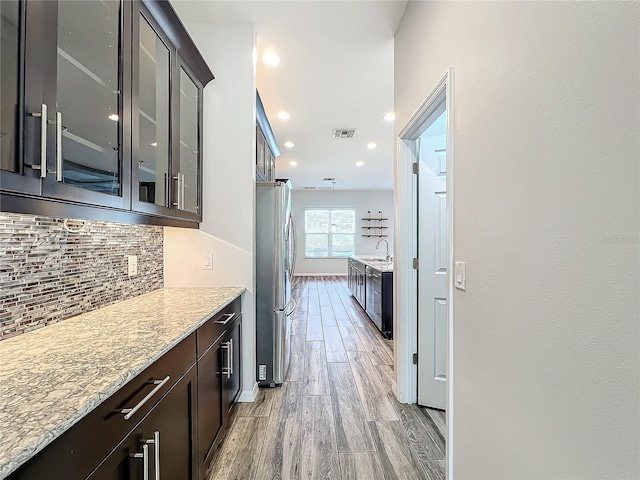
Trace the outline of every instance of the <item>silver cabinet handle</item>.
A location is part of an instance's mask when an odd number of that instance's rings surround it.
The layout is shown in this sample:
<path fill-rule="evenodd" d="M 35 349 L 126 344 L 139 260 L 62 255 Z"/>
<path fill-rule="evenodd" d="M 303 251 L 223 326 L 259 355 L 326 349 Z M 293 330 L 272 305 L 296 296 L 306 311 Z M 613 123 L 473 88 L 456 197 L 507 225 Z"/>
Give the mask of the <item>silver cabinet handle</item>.
<path fill-rule="evenodd" d="M 176 180 L 176 189 L 174 197 L 176 201 L 172 202 L 172 206 L 179 208 L 177 209 L 181 209 L 181 202 L 180 204 L 181 196 L 181 176 L 179 172 L 177 175 L 172 177 L 173 180 Z"/>
<path fill-rule="evenodd" d="M 166 376 L 163 380 L 155 380 L 148 382 L 157 386 L 140 401 L 137 405 L 130 409 L 123 409 L 119 412 L 124 415 L 124 420 L 128 420 L 153 396 L 170 380 L 170 376 Z"/>
<path fill-rule="evenodd" d="M 215 324 L 226 325 L 236 316 L 236 313 L 234 311 L 233 313 L 229 313 L 222 316 L 221 319 L 218 320 L 214 321 Z M 225 320 L 221 320 L 225 317 L 227 318 Z"/>
<path fill-rule="evenodd" d="M 229 349 L 229 360 L 230 358 L 229 365 L 230 375 L 233 375 L 233 339 L 232 337 L 229 341 L 230 348 Z"/>
<path fill-rule="evenodd" d="M 169 177 L 167 173 L 165 173 L 164 176 L 164 205 L 165 207 L 169 207 Z"/>
<path fill-rule="evenodd" d="M 48 123 L 47 118 L 47 105 L 42 103 L 41 108 L 41 112 L 35 112 L 30 115 L 32 116 L 41 118 L 41 147 L 40 164 L 39 166 L 35 165 L 31 166 L 35 170 L 40 170 L 40 178 L 46 178 L 47 172 L 46 166 L 47 164 L 47 127 Z"/>
<path fill-rule="evenodd" d="M 181 205 L 180 205 L 179 209 L 184 210 L 185 210 L 185 175 L 183 174 L 178 174 L 182 176 L 180 195 L 180 201 Z"/>
<path fill-rule="evenodd" d="M 143 480 L 149 480 L 149 476 L 148 453 L 148 445 L 144 444 L 142 447 L 143 452 L 141 453 L 137 453 L 132 456 L 135 458 L 142 458 L 143 460 Z"/>
<path fill-rule="evenodd" d="M 57 111 L 56 116 L 56 182 L 63 182 L 63 168 L 62 145 L 62 133 L 63 129 L 62 124 L 62 113 Z"/>
<path fill-rule="evenodd" d="M 231 343 L 232 342 L 228 341 L 221 344 L 221 348 L 226 351 L 226 365 L 228 366 L 224 366 L 224 362 L 223 364 L 222 371 L 223 375 L 226 375 L 228 380 L 231 376 L 231 372 L 229 356 L 231 345 Z"/>
<path fill-rule="evenodd" d="M 155 480 L 160 480 L 160 432 L 155 430 L 154 434 L 154 438 L 146 440 L 145 444 L 154 444 L 154 472 Z"/>

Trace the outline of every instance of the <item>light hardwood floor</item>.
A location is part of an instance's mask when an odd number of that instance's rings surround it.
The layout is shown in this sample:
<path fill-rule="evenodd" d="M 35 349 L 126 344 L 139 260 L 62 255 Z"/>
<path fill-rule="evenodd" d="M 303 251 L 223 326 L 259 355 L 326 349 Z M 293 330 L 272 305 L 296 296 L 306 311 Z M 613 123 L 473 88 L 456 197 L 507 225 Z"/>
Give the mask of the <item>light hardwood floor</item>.
<path fill-rule="evenodd" d="M 441 411 L 401 404 L 396 401 L 393 365 L 393 342 L 383 338 L 350 294 L 346 284 L 346 277 L 296 277 L 291 291 L 299 303 L 292 322 L 291 360 L 285 384 L 272 389 L 261 389 L 255 403 L 239 404 L 234 422 L 217 456 L 210 480 L 227 479 L 247 480 L 296 479 L 388 480 L 423 479 L 445 479 L 445 414 Z"/>

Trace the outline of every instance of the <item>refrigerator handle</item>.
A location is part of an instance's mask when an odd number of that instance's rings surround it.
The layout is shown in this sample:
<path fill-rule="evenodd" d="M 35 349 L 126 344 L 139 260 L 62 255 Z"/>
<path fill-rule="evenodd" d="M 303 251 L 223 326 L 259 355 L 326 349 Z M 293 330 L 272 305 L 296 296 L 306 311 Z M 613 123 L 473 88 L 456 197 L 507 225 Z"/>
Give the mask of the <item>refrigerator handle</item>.
<path fill-rule="evenodd" d="M 294 218 L 292 212 L 290 212 L 290 229 L 291 235 L 290 239 L 291 245 L 290 247 L 293 253 L 292 258 L 292 263 L 290 267 L 290 276 L 292 281 L 294 277 L 297 260 L 297 238 L 295 229 Z"/>

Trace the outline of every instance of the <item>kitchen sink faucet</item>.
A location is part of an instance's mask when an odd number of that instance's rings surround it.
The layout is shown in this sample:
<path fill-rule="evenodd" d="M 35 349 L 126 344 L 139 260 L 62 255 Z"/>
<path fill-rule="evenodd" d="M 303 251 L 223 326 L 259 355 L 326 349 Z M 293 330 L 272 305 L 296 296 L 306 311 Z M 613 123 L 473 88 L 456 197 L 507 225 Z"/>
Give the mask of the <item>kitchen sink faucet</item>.
<path fill-rule="evenodd" d="M 391 261 L 391 258 L 389 254 L 389 245 L 387 240 L 383 238 L 378 241 L 376 245 L 376 249 L 379 249 L 379 246 L 381 242 L 385 242 L 386 246 L 386 261 L 389 262 Z"/>

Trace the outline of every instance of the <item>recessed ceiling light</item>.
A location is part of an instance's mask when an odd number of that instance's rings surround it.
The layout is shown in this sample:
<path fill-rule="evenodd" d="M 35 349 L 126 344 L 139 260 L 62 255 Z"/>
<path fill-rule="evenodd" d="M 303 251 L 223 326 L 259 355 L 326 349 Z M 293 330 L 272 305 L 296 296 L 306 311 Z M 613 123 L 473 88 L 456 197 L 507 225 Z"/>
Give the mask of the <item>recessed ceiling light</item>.
<path fill-rule="evenodd" d="M 108 116 L 109 119 L 113 121 L 117 121 L 119 120 L 119 116 L 116 114 L 112 114 Z"/>
<path fill-rule="evenodd" d="M 377 144 L 373 142 L 371 142 L 367 144 L 367 148 L 369 149 L 373 149 L 377 147 Z"/>
<path fill-rule="evenodd" d="M 277 118 L 279 118 L 281 120 L 287 120 L 291 117 L 290 116 L 287 112 L 283 111 L 281 111 L 277 113 Z"/>
<path fill-rule="evenodd" d="M 280 57 L 276 54 L 272 52 L 268 52 L 262 56 L 262 60 L 266 65 L 273 66 L 279 65 L 280 61 Z"/>
<path fill-rule="evenodd" d="M 388 122 L 394 121 L 396 117 L 396 114 L 393 112 L 389 112 L 384 115 L 383 119 Z"/>
<path fill-rule="evenodd" d="M 156 147 L 157 146 L 157 142 L 154 142 L 149 145 Z"/>
<path fill-rule="evenodd" d="M 295 167 L 298 163 L 297 161 L 290 161 L 289 164 L 290 165 Z"/>
<path fill-rule="evenodd" d="M 288 141 L 284 143 L 284 145 L 285 147 L 290 149 L 294 147 L 294 143 L 290 141 Z"/>
<path fill-rule="evenodd" d="M 360 167 L 364 165 L 364 162 L 360 161 L 357 161 L 356 164 L 356 166 Z"/>

